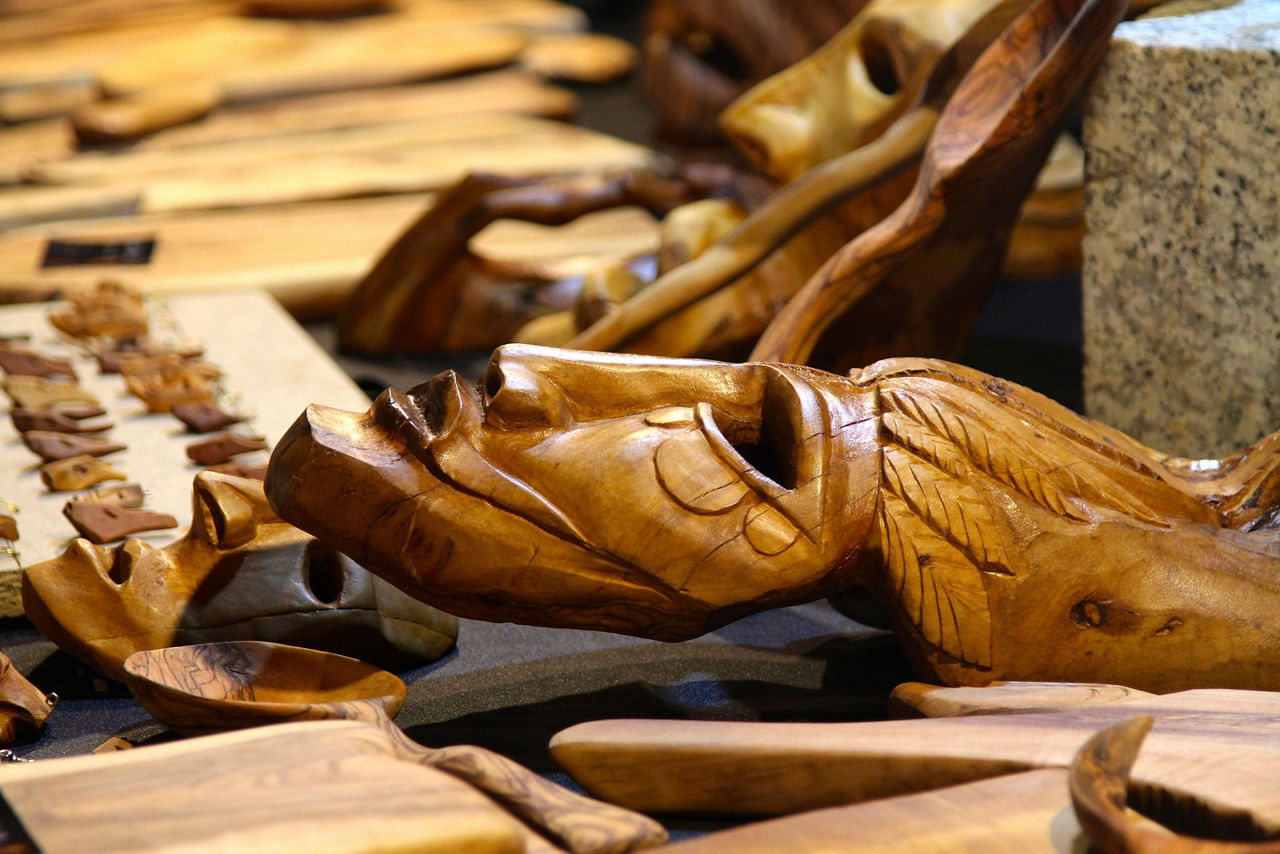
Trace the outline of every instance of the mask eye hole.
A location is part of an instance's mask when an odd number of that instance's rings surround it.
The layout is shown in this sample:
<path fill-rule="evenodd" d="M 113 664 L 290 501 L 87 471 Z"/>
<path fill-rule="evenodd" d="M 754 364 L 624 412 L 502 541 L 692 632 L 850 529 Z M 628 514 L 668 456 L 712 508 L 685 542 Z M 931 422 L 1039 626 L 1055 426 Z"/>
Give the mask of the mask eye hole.
<path fill-rule="evenodd" d="M 125 548 L 121 547 L 116 550 L 110 567 L 107 574 L 110 580 L 119 586 L 125 584 L 132 574 L 134 556 L 126 552 Z"/>
<path fill-rule="evenodd" d="M 343 575 L 340 563 L 340 556 L 336 551 L 316 539 L 308 544 L 304 554 L 302 570 L 302 579 L 305 587 L 318 602 L 328 605 L 333 605 L 337 603 L 343 591 Z"/>
<path fill-rule="evenodd" d="M 900 92 L 901 86 L 889 47 L 879 38 L 869 38 L 862 41 L 861 52 L 868 79 L 877 90 L 888 97 Z"/>
<path fill-rule="evenodd" d="M 483 394 L 486 404 L 490 402 L 499 394 L 503 387 L 504 383 L 504 377 L 502 372 L 496 363 L 490 362 L 485 374 L 483 381 Z"/>

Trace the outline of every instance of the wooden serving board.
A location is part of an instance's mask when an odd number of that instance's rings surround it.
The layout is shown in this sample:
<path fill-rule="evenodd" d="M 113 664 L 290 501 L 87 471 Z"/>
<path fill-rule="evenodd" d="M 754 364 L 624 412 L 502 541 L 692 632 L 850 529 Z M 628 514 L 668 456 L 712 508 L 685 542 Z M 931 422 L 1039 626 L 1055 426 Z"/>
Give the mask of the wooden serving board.
<path fill-rule="evenodd" d="M 562 731 L 551 742 L 552 755 L 581 785 L 602 798 L 642 811 L 713 812 L 779 814 L 923 791 L 1033 769 L 1068 767 L 1080 747 L 1097 731 L 1120 720 L 1145 713 L 1156 721 L 1131 774 L 1134 784 L 1168 794 L 1167 804 L 1191 797 L 1200 802 L 1207 830 L 1221 830 L 1244 816 L 1267 835 L 1280 834 L 1280 693 L 1228 690 L 1199 690 L 1042 713 L 839 724 L 736 723 L 625 720 L 586 723 Z"/>
<path fill-rule="evenodd" d="M 268 295 L 259 290 L 236 293 L 174 296 L 152 306 L 153 335 L 161 340 L 198 342 L 205 347 L 205 359 L 224 370 L 223 385 L 231 396 L 230 405 L 253 416 L 245 427 L 274 445 L 309 403 L 324 403 L 346 409 L 364 409 L 368 399 L 328 356 Z M 185 456 L 186 445 L 200 438 L 184 432 L 181 423 L 168 414 L 147 414 L 139 401 L 127 393 L 119 375 L 99 375 L 94 360 L 77 352 L 57 336 L 46 318 L 54 303 L 0 307 L 0 334 L 32 333 L 31 349 L 72 357 L 82 386 L 94 392 L 116 425 L 105 435 L 128 446 L 126 450 L 104 458 L 146 489 L 146 508 L 174 515 L 180 528 L 148 535 L 144 539 L 158 544 L 177 538 L 191 521 L 192 479 L 198 470 Z M 71 493 L 48 493 L 38 475 L 39 459 L 24 446 L 5 409 L 0 421 L 0 498 L 18 505 L 19 557 L 0 554 L 0 616 L 21 615 L 18 569 L 60 554 L 77 534 L 60 512 Z M 266 462 L 266 451 L 237 458 L 252 463 Z"/>
<path fill-rule="evenodd" d="M 370 852 L 377 851 L 468 852 L 523 852 L 529 831 L 480 792 L 444 772 L 398 758 L 389 740 L 373 726 L 356 722 L 324 721 L 280 725 L 107 754 L 52 760 L 0 768 L 0 792 L 40 852 L 125 851 L 144 852 Z"/>
<path fill-rule="evenodd" d="M 539 118 L 499 113 L 389 124 L 312 134 L 189 146 L 178 149 L 110 155 L 87 153 L 33 167 L 31 178 L 51 188 L 19 188 L 0 195 L 0 203 L 14 196 L 33 211 L 26 224 L 68 218 L 58 215 L 59 209 L 84 211 L 87 202 L 69 188 L 81 188 L 89 197 L 110 188 L 124 198 L 135 198 L 137 212 L 148 213 L 250 206 L 434 190 L 457 181 L 471 171 L 490 169 L 514 176 L 642 167 L 653 163 L 655 155 L 647 148 L 583 128 Z M 10 228 L 22 224 L 10 215 Z"/>
<path fill-rule="evenodd" d="M 216 290 L 266 289 L 295 317 L 306 319 L 331 316 L 384 250 L 430 203 L 430 194 L 403 195 L 229 210 L 147 215 L 53 223 L 19 229 L 0 235 L 0 303 L 42 298 L 67 289 L 91 288 L 105 275 L 148 292 L 172 294 Z M 642 209 L 622 208 L 588 215 L 559 228 L 515 222 L 497 222 L 475 237 L 474 247 L 487 258 L 536 264 L 570 272 L 575 260 L 634 256 L 657 250 L 658 224 Z M 41 268 L 50 239 L 105 242 L 154 238 L 157 246 L 149 264 Z"/>

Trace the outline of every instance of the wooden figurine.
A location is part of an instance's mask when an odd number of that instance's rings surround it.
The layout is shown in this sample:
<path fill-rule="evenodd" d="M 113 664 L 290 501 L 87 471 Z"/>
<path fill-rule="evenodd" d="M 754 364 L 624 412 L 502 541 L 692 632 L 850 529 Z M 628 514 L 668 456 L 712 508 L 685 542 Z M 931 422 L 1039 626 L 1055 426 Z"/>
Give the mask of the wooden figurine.
<path fill-rule="evenodd" d="M 57 701 L 57 696 L 52 694 L 46 696 L 18 671 L 8 656 L 0 651 L 0 744 L 6 744 L 33 736 L 42 731 L 50 712 Z"/>
<path fill-rule="evenodd" d="M 55 492 L 69 492 L 84 489 L 107 480 L 127 480 L 128 476 L 101 459 L 87 455 L 80 455 L 47 463 L 40 468 L 41 479 L 49 490 Z"/>
<path fill-rule="evenodd" d="M 205 472 L 194 477 L 193 523 L 183 538 L 159 548 L 134 539 L 112 548 L 76 541 L 61 556 L 27 568 L 21 585 L 25 614 L 57 645 L 110 677 L 122 679 L 124 659 L 137 650 L 210 641 L 250 639 L 268 640 L 324 649 L 396 667 L 432 660 L 449 649 L 456 635 L 456 619 L 413 600 L 274 515 L 266 503 L 261 482 Z"/>
<path fill-rule="evenodd" d="M 26 409 L 19 407 L 11 410 L 10 417 L 15 429 L 22 433 L 33 431 L 40 431 L 64 433 L 98 433 L 106 431 L 113 426 L 113 422 L 93 422 L 85 423 L 88 419 L 77 412 L 52 409 Z"/>
<path fill-rule="evenodd" d="M 194 462 L 203 466 L 211 466 L 225 463 L 242 454 L 267 449 L 268 445 L 262 437 L 254 436 L 245 436 L 233 433 L 224 433 L 217 436 L 187 445 L 185 450 L 187 457 Z"/>
<path fill-rule="evenodd" d="M 50 377 L 66 377 L 74 380 L 77 377 L 69 359 L 49 357 L 33 351 L 9 347 L 0 347 L 0 369 L 10 375 L 24 375 Z"/>
<path fill-rule="evenodd" d="M 1196 686 L 1280 688 L 1280 557 L 1275 528 L 1280 497 L 1280 432 L 1234 458 L 1196 461 L 1167 457 L 1022 387 L 958 365 L 923 359 L 888 360 L 844 377 L 795 366 L 672 360 L 509 345 L 496 351 L 477 392 L 449 371 L 406 394 L 390 389 L 363 415 L 312 406 L 280 441 L 270 463 L 266 489 L 278 513 L 418 597 L 462 616 L 629 633 L 669 640 L 690 638 L 753 612 L 868 586 L 888 607 L 902 643 L 922 675 L 948 685 L 979 685 L 1006 679 L 1102 682 L 1161 692 Z"/>
<path fill-rule="evenodd" d="M 164 363 L 144 372 L 124 374 L 126 388 L 142 402 L 151 413 L 169 412 L 176 403 L 211 401 L 214 394 L 207 371 L 190 362 L 180 361 Z"/>
<path fill-rule="evenodd" d="M 182 422 L 190 433 L 208 433 L 225 428 L 245 420 L 245 416 L 226 412 L 213 401 L 176 402 L 171 408 L 172 414 Z"/>

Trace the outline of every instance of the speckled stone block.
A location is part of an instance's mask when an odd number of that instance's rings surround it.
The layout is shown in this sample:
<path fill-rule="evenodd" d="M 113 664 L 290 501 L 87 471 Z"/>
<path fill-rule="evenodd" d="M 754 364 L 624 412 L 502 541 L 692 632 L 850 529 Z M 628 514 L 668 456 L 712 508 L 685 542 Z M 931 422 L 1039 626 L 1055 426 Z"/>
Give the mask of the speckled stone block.
<path fill-rule="evenodd" d="M 1152 447 L 1191 457 L 1228 455 L 1280 426 L 1280 0 L 1247 0 L 1203 13 L 1122 23 L 1088 97 L 1085 122 L 1087 230 L 1083 282 L 1086 410 L 1090 416 L 1124 430 Z"/>

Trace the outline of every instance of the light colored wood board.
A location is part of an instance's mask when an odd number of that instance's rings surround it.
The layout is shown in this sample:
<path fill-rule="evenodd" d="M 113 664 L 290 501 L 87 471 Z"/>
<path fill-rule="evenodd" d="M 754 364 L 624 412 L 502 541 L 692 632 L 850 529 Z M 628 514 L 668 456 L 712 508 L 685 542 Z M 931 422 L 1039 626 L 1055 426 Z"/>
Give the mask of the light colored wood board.
<path fill-rule="evenodd" d="M 246 851 L 315 852 L 425 851 L 440 852 L 521 852 L 523 832 L 518 822 L 479 792 L 446 773 L 398 758 L 385 736 L 368 724 L 326 721 L 275 726 L 108 754 L 52 760 L 27 767 L 38 773 L 27 775 L 0 770 L 0 789 L 41 851 L 241 852 Z"/>
<path fill-rule="evenodd" d="M 653 163 L 654 154 L 643 147 L 575 126 L 521 115 L 469 120 L 465 129 L 396 141 L 395 131 L 388 126 L 349 132 L 362 140 L 335 140 L 333 145 L 347 150 L 331 151 L 318 139 L 314 148 L 297 139 L 276 140 L 271 148 L 234 152 L 218 163 L 204 160 L 195 148 L 153 153 L 166 158 L 162 167 L 127 175 L 102 171 L 98 162 L 89 171 L 74 158 L 57 165 L 67 169 L 58 180 L 70 180 L 70 170 L 79 171 L 78 180 L 94 176 L 86 191 L 112 185 L 130 191 L 146 176 L 138 204 L 140 212 L 166 212 L 248 206 L 434 190 L 453 183 L 472 171 L 489 170 L 517 176 L 645 167 Z M 60 193 L 50 201 L 42 201 L 38 190 L 23 189 L 26 205 L 53 219 L 58 205 L 82 211 L 86 204 L 59 187 Z"/>
<path fill-rule="evenodd" d="M 28 172 L 40 163 L 63 159 L 74 154 L 76 146 L 74 136 L 69 125 L 62 119 L 49 119 L 0 130 L 0 184 L 12 184 L 23 180 Z"/>
<path fill-rule="evenodd" d="M 268 295 L 257 290 L 236 293 L 174 296 L 153 307 L 155 336 L 198 341 L 206 348 L 206 359 L 224 370 L 223 386 L 235 397 L 235 407 L 254 416 L 242 429 L 262 436 L 273 445 L 311 402 L 364 409 L 368 399 L 328 356 Z M 149 542 L 166 542 L 179 536 L 191 520 L 191 482 L 198 469 L 187 460 L 184 447 L 198 438 L 186 432 L 172 415 L 146 413 L 141 403 L 127 393 L 119 375 L 100 376 L 91 358 L 75 355 L 75 365 L 82 385 L 96 394 L 116 426 L 106 435 L 127 445 L 127 450 L 105 458 L 147 489 L 146 508 L 175 515 L 180 528 L 145 536 Z M 60 512 L 70 493 L 48 493 L 39 477 L 38 458 L 24 447 L 7 414 L 0 423 L 0 496 L 18 505 L 20 563 L 26 566 L 58 555 L 76 534 Z M 43 352 L 70 354 L 73 350 L 56 336 L 47 318 L 51 303 L 0 307 L 0 333 L 32 332 L 32 347 Z M 16 594 L 18 560 L 0 554 L 0 583 L 11 595 L 0 594 L 0 615 L 20 614 Z M 257 463 L 266 462 L 267 452 L 257 452 L 237 459 Z"/>
<path fill-rule="evenodd" d="M 1280 830 L 1280 694 L 1254 691 L 1200 690 L 1058 712 L 842 724 L 797 724 L 648 721 L 601 721 L 574 726 L 552 738 L 551 750 L 557 761 L 590 791 L 610 801 L 645 811 L 726 811 L 738 813 L 780 814 L 925 790 L 1034 768 L 1067 767 L 1078 750 L 1095 732 L 1119 720 L 1144 713 L 1157 719 L 1133 770 L 1132 780 L 1215 805 L 1226 815 L 1246 813 L 1269 834 Z"/>
<path fill-rule="evenodd" d="M 1002 852 L 1009 854 L 1069 854 L 1083 849 L 1081 831 L 1072 809 L 1063 769 L 1033 771 L 912 795 L 843 807 L 829 808 L 751 824 L 658 849 L 669 854 L 831 854 L 948 854 Z"/>
<path fill-rule="evenodd" d="M 76 221 L 29 227 L 0 236 L 0 301 L 23 301 L 68 288 L 92 288 L 105 274 L 148 292 L 175 293 L 264 287 L 298 318 L 330 317 L 388 244 L 428 207 L 430 195 L 408 195 L 220 211 Z M 475 238 L 475 250 L 496 260 L 537 264 L 569 275 L 585 259 L 638 255 L 657 250 L 658 225 L 640 209 L 623 208 L 587 215 L 558 229 L 504 220 L 492 225 Z M 90 241 L 150 237 L 157 241 L 151 264 L 40 268 L 49 238 Z"/>
<path fill-rule="evenodd" d="M 895 688 L 890 698 L 891 710 L 896 704 L 926 717 L 950 717 L 980 714 L 1012 714 L 1049 711 L 1153 697 L 1148 693 L 1117 685 L 1080 683 L 1016 682 L 999 682 L 985 687 L 946 687 L 917 682 L 905 683 Z"/>
<path fill-rule="evenodd" d="M 429 83 L 295 97 L 222 108 L 201 121 L 152 134 L 136 143 L 131 150 L 161 150 L 298 133 L 312 133 L 366 125 L 385 124 L 429 117 L 440 119 L 467 114 L 502 112 L 564 118 L 577 109 L 577 98 L 569 90 L 548 84 L 532 74 L 510 70 L 500 70 Z"/>
<path fill-rule="evenodd" d="M 33 169 L 28 177 L 34 182 L 52 184 L 134 185 L 144 181 L 173 180 L 198 173 L 223 174 L 272 163 L 279 170 L 289 163 L 314 158 L 383 153 L 391 155 L 427 148 L 436 153 L 502 142 L 514 149 L 523 140 L 562 134 L 561 139 L 610 140 L 614 138 L 559 122 L 507 113 L 486 113 L 473 115 L 420 119 L 310 133 L 212 143 L 165 150 L 127 149 L 117 153 L 86 152 L 61 161 L 48 163 Z M 624 143 L 629 150 L 639 147 Z"/>
<path fill-rule="evenodd" d="M 556 33 L 535 37 L 522 52 L 519 61 L 523 67 L 545 77 L 585 83 L 605 83 L 623 76 L 634 67 L 638 56 L 636 48 L 627 42 L 605 34 Z"/>

